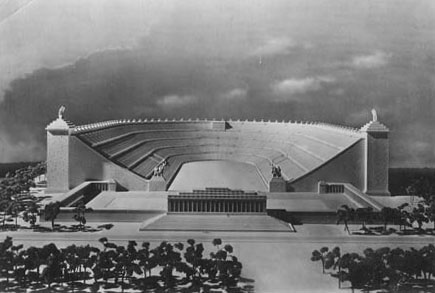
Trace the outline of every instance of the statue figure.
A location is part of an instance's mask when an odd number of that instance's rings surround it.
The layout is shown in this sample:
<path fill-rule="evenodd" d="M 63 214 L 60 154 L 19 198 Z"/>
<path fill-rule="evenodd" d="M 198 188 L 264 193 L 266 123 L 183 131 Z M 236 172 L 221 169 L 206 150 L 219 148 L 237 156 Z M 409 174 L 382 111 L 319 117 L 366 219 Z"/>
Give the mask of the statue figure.
<path fill-rule="evenodd" d="M 372 121 L 376 122 L 377 121 L 378 121 L 377 111 L 374 109 L 371 110 L 372 116 Z"/>
<path fill-rule="evenodd" d="M 272 163 L 272 174 L 274 178 L 281 178 L 282 176 L 281 172 L 281 168 L 278 166 L 277 166 Z"/>
<path fill-rule="evenodd" d="M 62 105 L 59 109 L 58 112 L 58 117 L 59 119 L 63 119 L 63 114 L 65 110 L 65 106 Z"/>
<path fill-rule="evenodd" d="M 154 167 L 153 172 L 153 176 L 156 177 L 161 176 L 159 175 L 160 169 L 159 171 L 159 166 L 155 166 L 157 167 Z"/>
<path fill-rule="evenodd" d="M 168 165 L 168 164 L 166 160 L 162 160 L 164 161 L 161 163 L 153 169 L 153 176 L 158 177 L 164 176 L 163 175 L 163 171 L 165 166 Z"/>

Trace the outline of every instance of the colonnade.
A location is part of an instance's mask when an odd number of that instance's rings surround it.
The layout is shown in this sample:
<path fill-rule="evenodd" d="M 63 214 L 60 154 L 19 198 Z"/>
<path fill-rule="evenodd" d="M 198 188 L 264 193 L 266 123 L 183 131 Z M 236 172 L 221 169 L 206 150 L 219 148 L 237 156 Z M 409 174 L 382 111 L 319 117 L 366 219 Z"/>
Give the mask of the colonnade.
<path fill-rule="evenodd" d="M 218 199 L 206 199 L 204 198 L 200 199 L 192 198 L 188 199 L 182 198 L 168 198 L 168 212 L 177 213 L 266 213 L 266 199 Z"/>
<path fill-rule="evenodd" d="M 344 193 L 344 185 L 342 184 L 327 184 L 326 187 L 326 193 Z"/>

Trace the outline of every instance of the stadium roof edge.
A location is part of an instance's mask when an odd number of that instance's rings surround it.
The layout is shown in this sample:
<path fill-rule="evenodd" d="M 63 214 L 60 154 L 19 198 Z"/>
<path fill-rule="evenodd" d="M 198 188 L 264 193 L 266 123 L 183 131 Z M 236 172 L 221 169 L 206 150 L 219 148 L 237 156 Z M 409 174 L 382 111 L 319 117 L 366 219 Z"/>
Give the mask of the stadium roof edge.
<path fill-rule="evenodd" d="M 242 123 L 265 124 L 294 124 L 318 127 L 333 130 L 350 134 L 360 134 L 363 130 L 363 128 L 359 129 L 357 128 L 323 122 L 311 121 L 295 121 L 297 120 L 282 121 L 274 120 L 276 121 L 252 120 L 236 120 L 230 119 L 226 120 L 216 119 L 185 119 L 183 118 L 171 120 L 167 118 L 163 119 L 153 119 L 155 118 L 147 119 L 123 119 L 111 120 L 75 126 L 69 122 L 72 134 L 79 134 L 93 131 L 117 126 L 122 125 L 147 124 L 150 123 L 206 123 L 215 122 Z"/>

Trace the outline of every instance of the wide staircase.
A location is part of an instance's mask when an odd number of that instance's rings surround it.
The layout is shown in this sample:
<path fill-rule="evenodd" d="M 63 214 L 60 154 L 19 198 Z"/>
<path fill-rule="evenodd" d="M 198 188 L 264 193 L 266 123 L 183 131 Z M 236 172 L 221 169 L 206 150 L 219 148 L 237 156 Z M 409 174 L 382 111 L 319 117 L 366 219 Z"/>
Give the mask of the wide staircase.
<path fill-rule="evenodd" d="M 294 232 L 293 227 L 287 223 L 266 215 L 203 215 L 181 214 L 169 214 L 149 223 L 144 223 L 140 230 L 143 231 L 201 231 L 205 232 L 216 231 L 241 232 Z"/>

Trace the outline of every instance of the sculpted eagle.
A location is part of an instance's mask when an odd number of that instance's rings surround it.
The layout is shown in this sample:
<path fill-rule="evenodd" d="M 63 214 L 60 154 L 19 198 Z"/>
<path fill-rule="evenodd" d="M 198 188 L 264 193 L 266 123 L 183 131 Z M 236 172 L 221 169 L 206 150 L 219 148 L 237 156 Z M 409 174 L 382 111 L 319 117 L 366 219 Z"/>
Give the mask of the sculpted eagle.
<path fill-rule="evenodd" d="M 65 110 L 65 106 L 62 105 L 59 109 L 58 112 L 58 118 L 61 119 L 63 118 L 63 114 Z"/>

